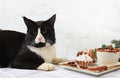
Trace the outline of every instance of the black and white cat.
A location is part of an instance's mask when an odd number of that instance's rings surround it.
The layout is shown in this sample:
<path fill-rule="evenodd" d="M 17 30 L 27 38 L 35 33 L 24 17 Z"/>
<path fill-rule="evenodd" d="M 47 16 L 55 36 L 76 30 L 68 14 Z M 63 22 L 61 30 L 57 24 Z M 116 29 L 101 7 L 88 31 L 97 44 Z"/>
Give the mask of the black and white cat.
<path fill-rule="evenodd" d="M 13 68 L 28 69 L 35 69 L 48 70 L 52 70 L 54 69 L 54 65 L 50 63 L 52 62 L 55 57 L 56 59 L 55 46 L 56 41 L 55 34 L 54 25 L 56 17 L 56 15 L 53 15 L 52 17 L 45 21 L 38 21 L 36 22 L 29 19 L 25 17 L 23 17 L 25 23 L 27 27 L 27 34 L 26 34 L 19 32 L 7 30 L 0 30 L 0 67 L 7 67 L 9 66 Z"/>

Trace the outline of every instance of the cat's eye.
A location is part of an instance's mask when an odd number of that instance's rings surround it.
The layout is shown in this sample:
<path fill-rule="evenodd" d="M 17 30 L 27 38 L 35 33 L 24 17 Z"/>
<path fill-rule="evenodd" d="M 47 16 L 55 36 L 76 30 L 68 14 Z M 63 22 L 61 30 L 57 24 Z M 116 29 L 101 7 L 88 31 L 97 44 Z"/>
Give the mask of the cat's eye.
<path fill-rule="evenodd" d="M 38 32 L 33 32 L 34 35 L 38 34 L 36 33 Z"/>
<path fill-rule="evenodd" d="M 48 30 L 44 30 L 43 33 L 46 33 L 47 31 Z"/>

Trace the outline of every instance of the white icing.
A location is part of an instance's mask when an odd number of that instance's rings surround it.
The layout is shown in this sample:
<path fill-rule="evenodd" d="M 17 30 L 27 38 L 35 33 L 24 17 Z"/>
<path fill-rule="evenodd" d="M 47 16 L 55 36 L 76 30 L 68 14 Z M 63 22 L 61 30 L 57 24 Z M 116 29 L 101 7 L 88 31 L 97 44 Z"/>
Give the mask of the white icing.
<path fill-rule="evenodd" d="M 80 55 L 75 59 L 81 61 L 86 61 L 84 62 L 89 61 L 93 61 L 93 59 L 87 54 L 82 53 L 84 54 Z"/>

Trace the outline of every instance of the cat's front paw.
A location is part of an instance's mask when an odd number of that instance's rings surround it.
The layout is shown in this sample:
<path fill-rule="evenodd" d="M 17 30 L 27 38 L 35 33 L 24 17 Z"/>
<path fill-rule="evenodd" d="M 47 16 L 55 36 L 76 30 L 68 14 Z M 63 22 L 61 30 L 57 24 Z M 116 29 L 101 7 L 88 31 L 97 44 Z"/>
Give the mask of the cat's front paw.
<path fill-rule="evenodd" d="M 53 64 L 49 63 L 45 63 L 41 64 L 37 69 L 39 70 L 50 71 L 51 71 L 55 69 L 55 66 Z"/>

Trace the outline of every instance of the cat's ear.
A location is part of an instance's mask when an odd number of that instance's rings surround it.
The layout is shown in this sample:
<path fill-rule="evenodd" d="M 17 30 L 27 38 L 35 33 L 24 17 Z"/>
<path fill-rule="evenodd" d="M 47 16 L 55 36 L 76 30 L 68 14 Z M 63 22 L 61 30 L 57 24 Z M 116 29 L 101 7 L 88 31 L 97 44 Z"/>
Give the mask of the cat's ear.
<path fill-rule="evenodd" d="M 26 18 L 28 17 L 23 17 L 24 22 L 26 25 L 28 29 L 36 25 L 36 22 L 32 21 L 33 20 Z"/>
<path fill-rule="evenodd" d="M 54 26 L 54 25 L 56 18 L 56 14 L 53 15 L 53 16 L 46 21 L 47 22 L 51 25 Z"/>

